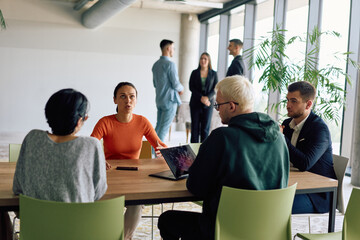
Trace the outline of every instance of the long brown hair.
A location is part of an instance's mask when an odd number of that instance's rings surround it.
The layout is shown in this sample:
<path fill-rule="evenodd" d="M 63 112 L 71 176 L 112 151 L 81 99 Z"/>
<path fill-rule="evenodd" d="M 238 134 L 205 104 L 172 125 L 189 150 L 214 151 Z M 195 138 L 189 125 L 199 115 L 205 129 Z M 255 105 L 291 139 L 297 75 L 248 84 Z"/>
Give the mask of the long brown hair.
<path fill-rule="evenodd" d="M 199 62 L 198 69 L 200 70 L 201 69 L 200 62 L 201 57 L 204 55 L 208 57 L 209 62 L 208 66 L 210 70 L 212 70 L 211 59 L 209 53 L 205 52 L 203 52 L 200 57 Z"/>

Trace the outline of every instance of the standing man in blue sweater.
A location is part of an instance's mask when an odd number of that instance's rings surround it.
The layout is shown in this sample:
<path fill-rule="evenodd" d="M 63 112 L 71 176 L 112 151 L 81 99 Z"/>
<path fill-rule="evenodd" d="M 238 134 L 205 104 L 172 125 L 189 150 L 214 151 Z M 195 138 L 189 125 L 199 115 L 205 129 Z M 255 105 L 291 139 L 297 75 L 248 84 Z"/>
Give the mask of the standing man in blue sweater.
<path fill-rule="evenodd" d="M 181 103 L 180 96 L 183 92 L 184 88 L 182 84 L 180 83 L 177 70 L 175 63 L 170 60 L 171 57 L 173 57 L 174 49 L 174 41 L 163 39 L 160 44 L 162 55 L 158 61 L 156 61 L 152 68 L 153 76 L 153 82 L 156 92 L 157 120 L 155 130 L 161 141 L 164 141 L 166 135 L 169 131 L 170 126 L 175 116 L 177 108 Z"/>

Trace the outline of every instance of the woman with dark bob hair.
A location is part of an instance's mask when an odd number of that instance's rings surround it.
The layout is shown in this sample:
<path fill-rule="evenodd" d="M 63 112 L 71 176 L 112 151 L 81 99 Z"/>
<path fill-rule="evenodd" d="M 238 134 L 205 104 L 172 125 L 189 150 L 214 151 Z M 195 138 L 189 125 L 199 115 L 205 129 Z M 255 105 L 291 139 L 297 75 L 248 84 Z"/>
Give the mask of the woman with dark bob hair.
<path fill-rule="evenodd" d="M 116 110 L 117 113 L 101 118 L 96 125 L 91 135 L 99 139 L 103 139 L 105 155 L 107 162 L 107 169 L 112 167 L 110 163 L 112 159 L 137 159 L 139 158 L 142 145 L 142 140 L 144 136 L 156 151 L 160 147 L 167 147 L 159 138 L 149 120 L 143 116 L 132 113 L 137 103 L 137 91 L 134 85 L 128 82 L 121 82 L 115 87 L 113 101 L 117 105 Z M 124 232 L 125 240 L 131 239 L 141 217 L 142 205 L 135 205 L 131 206 L 127 206 L 125 215 Z"/>
<path fill-rule="evenodd" d="M 106 178 L 105 159 L 101 144 L 96 138 L 91 137 L 75 136 L 79 131 L 88 117 L 87 113 L 89 106 L 87 98 L 81 93 L 72 89 L 62 89 L 52 95 L 46 104 L 45 109 L 45 115 L 48 123 L 53 133 L 41 130 L 33 130 L 28 133 L 22 144 L 15 172 L 13 184 L 13 192 L 16 194 L 22 194 L 39 199 L 55 201 L 70 202 L 92 202 L 101 198 L 106 191 L 107 187 Z"/>

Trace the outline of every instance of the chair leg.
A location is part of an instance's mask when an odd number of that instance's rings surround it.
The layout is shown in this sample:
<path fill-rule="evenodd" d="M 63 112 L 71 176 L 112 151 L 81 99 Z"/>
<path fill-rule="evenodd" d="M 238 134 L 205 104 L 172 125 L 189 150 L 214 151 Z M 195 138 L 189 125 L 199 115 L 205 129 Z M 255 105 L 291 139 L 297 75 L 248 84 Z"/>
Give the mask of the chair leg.
<path fill-rule="evenodd" d="M 170 124 L 169 131 L 169 141 L 171 141 L 171 126 Z"/>

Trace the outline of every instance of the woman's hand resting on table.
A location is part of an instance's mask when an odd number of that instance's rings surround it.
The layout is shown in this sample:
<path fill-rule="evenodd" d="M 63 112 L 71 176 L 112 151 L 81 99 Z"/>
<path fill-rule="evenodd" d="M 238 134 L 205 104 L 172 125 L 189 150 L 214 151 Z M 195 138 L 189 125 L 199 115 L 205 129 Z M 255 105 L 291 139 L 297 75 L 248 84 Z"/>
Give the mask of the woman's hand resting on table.
<path fill-rule="evenodd" d="M 106 170 L 108 170 L 112 168 L 112 166 L 107 160 L 106 162 Z"/>

